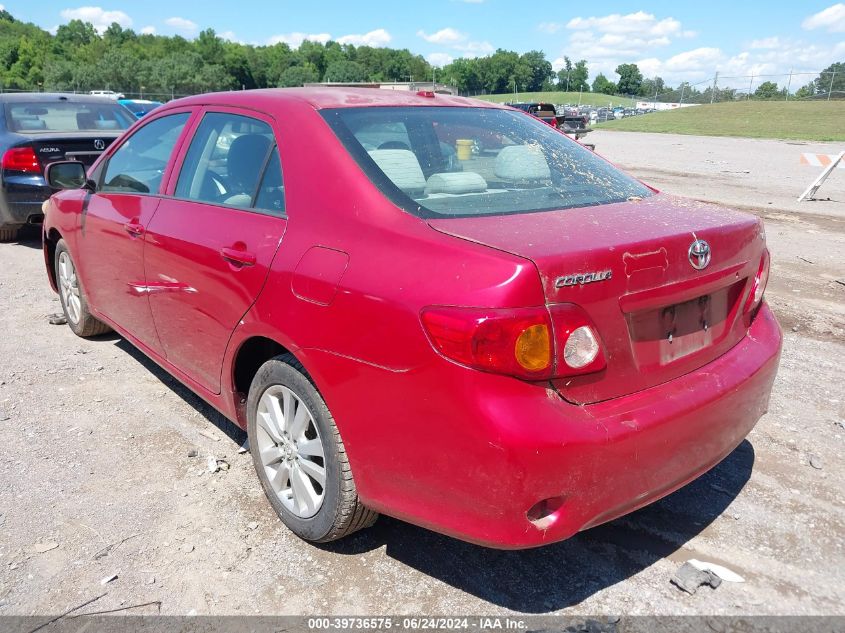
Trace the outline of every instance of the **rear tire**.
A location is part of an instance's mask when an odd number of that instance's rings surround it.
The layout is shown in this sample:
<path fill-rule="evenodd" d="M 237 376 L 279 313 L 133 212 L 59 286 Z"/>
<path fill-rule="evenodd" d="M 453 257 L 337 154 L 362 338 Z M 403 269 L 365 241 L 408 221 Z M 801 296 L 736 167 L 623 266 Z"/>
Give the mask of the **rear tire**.
<path fill-rule="evenodd" d="M 16 241 L 18 236 L 19 230 L 18 228 L 0 228 L 0 243 L 6 243 Z"/>
<path fill-rule="evenodd" d="M 299 537 L 307 541 L 324 543 L 336 540 L 374 524 L 379 514 L 361 505 L 340 434 L 324 401 L 301 364 L 291 354 L 284 354 L 265 362 L 256 373 L 249 391 L 247 406 L 247 432 L 255 469 L 267 497 L 282 522 Z"/>
<path fill-rule="evenodd" d="M 55 276 L 63 311 L 70 329 L 77 335 L 84 338 L 100 335 L 109 332 L 111 328 L 91 315 L 84 290 L 81 281 L 76 272 L 76 268 L 64 240 L 60 239 L 56 245 L 55 256 Z"/>

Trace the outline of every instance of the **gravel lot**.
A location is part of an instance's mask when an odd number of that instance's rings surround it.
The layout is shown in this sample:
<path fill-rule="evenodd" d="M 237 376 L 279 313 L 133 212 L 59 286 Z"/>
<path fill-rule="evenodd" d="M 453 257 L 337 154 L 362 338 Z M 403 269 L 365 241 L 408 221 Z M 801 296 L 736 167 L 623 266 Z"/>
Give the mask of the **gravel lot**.
<path fill-rule="evenodd" d="M 774 266 L 768 296 L 785 330 L 784 354 L 770 409 L 746 441 L 710 473 L 662 501 L 629 516 L 542 549 L 510 553 L 479 548 L 383 516 L 373 528 L 336 545 L 316 547 L 297 540 L 277 521 L 255 478 L 249 456 L 237 452 L 245 436 L 118 336 L 86 341 L 46 319 L 61 308 L 47 284 L 37 236 L 18 244 L 0 244 L 0 529 L 0 615 L 59 613 L 105 593 L 82 613 L 159 601 L 162 614 L 418 613 L 423 614 L 563 613 L 572 614 L 843 614 L 845 601 L 845 519 L 842 454 L 845 431 L 845 284 L 845 219 L 845 172 L 839 170 L 822 192 L 833 202 L 793 203 L 815 172 L 797 164 L 799 151 L 834 151 L 832 146 L 596 131 L 589 139 L 603 154 L 666 191 L 752 208 L 765 217 Z M 679 565 L 691 557 L 721 563 L 747 580 L 684 595 L 668 581 Z M 210 455 L 230 466 L 212 475 L 205 467 Z M 138 614 L 157 613 L 155 605 L 130 610 Z"/>

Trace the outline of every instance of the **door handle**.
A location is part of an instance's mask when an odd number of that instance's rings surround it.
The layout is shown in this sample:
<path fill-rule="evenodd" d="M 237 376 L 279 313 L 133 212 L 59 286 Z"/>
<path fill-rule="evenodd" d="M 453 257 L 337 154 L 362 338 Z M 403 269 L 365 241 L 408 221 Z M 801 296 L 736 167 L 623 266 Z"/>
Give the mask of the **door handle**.
<path fill-rule="evenodd" d="M 145 229 L 142 224 L 133 222 L 129 222 L 124 224 L 124 229 L 130 236 L 135 237 L 139 237 L 144 234 Z"/>
<path fill-rule="evenodd" d="M 223 259 L 238 266 L 253 266 L 256 262 L 256 257 L 253 253 L 226 247 L 225 247 L 220 250 L 220 254 Z"/>

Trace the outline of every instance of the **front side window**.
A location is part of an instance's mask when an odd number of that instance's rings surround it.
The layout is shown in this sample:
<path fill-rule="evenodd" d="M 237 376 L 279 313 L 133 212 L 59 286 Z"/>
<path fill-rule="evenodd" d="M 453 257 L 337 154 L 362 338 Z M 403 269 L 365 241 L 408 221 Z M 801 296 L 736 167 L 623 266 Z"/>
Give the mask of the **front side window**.
<path fill-rule="evenodd" d="M 348 150 L 371 180 L 398 206 L 421 217 L 474 216 L 532 212 L 607 204 L 653 195 L 651 190 L 547 125 L 520 112 L 501 108 L 427 107 L 377 107 L 324 110 L 322 114 Z"/>
<path fill-rule="evenodd" d="M 165 169 L 178 139 L 191 113 L 178 113 L 157 119 L 135 131 L 115 152 L 108 160 L 100 188 L 104 192 L 145 193 L 158 193 Z"/>
<path fill-rule="evenodd" d="M 179 198 L 225 205 L 245 209 L 257 209 L 277 214 L 284 212 L 284 197 L 281 166 L 278 150 L 272 130 L 267 123 L 250 117 L 226 113 L 207 113 L 199 125 L 186 155 L 177 184 L 175 194 Z"/>

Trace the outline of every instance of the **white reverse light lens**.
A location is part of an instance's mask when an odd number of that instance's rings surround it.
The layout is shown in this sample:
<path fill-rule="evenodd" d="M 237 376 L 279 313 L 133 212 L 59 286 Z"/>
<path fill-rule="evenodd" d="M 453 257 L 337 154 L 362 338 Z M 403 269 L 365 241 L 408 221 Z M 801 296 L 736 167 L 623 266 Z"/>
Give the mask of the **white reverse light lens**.
<path fill-rule="evenodd" d="M 599 351 L 599 346 L 595 336 L 592 330 L 589 326 L 581 326 L 574 330 L 569 336 L 564 347 L 564 359 L 568 366 L 574 369 L 582 368 L 594 361 Z"/>
<path fill-rule="evenodd" d="M 758 274 L 754 291 L 753 301 L 753 305 L 758 304 L 761 300 L 765 291 L 767 284 L 769 273 L 769 267 L 767 262 L 764 262 L 759 273 Z"/>

